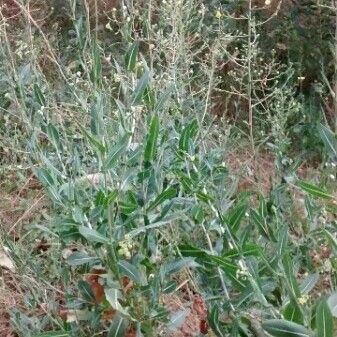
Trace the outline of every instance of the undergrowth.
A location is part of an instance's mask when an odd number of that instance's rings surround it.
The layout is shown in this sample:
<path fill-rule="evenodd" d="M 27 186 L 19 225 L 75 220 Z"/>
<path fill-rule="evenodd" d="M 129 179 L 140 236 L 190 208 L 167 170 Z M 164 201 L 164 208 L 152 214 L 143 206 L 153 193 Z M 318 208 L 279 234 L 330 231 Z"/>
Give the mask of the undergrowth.
<path fill-rule="evenodd" d="M 312 69 L 293 51 L 293 45 L 284 46 L 279 15 L 290 21 L 291 43 L 310 43 L 299 35 L 299 28 L 276 2 L 227 2 L 190 0 L 109 2 L 69 0 L 53 11 L 53 1 L 45 4 L 13 0 L 4 3 L 13 7 L 2 12 L 0 58 L 1 177 L 4 197 L 18 191 L 11 205 L 34 197 L 27 191 L 36 190 L 34 206 L 23 204 L 23 214 L 16 215 L 14 223 L 2 222 L 0 259 L 4 289 L 15 289 L 20 295 L 9 311 L 13 333 L 24 337 L 105 336 L 333 336 L 336 324 L 336 168 L 337 145 L 333 119 L 323 108 L 327 93 L 332 91 L 331 51 L 324 52 L 310 90 L 304 87 L 303 69 Z M 271 172 L 256 171 L 264 156 L 272 168 Z M 2 214 L 6 215 L 10 204 L 4 203 Z M 36 211 L 43 197 L 48 200 Z M 274 36 L 274 45 L 265 45 Z M 320 26 L 327 37 L 326 25 Z M 331 10 L 327 4 L 320 11 Z"/>

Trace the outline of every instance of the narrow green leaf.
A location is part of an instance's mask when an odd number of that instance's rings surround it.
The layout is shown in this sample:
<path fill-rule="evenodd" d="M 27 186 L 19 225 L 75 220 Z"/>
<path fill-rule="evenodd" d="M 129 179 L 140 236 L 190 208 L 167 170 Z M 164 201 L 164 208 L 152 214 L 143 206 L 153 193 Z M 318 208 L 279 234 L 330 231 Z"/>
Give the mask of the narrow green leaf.
<path fill-rule="evenodd" d="M 54 187 L 55 183 L 54 179 L 53 178 L 50 173 L 46 169 L 42 168 L 41 169 L 37 169 L 37 175 L 39 180 L 43 186 L 48 187 Z"/>
<path fill-rule="evenodd" d="M 145 162 L 150 162 L 154 160 L 155 159 L 157 142 L 158 140 L 160 123 L 159 125 L 159 119 L 158 115 L 154 115 L 151 121 L 149 131 L 147 138 L 144 155 L 144 158 Z"/>
<path fill-rule="evenodd" d="M 334 197 L 321 188 L 301 180 L 299 182 L 298 180 L 298 185 L 302 190 L 311 195 L 315 197 L 326 199 L 330 199 Z"/>
<path fill-rule="evenodd" d="M 317 129 L 318 127 L 319 134 L 328 152 L 329 156 L 335 159 L 337 159 L 337 140 L 334 133 L 333 133 L 331 129 L 326 127 L 325 125 L 319 124 L 318 125 Z"/>
<path fill-rule="evenodd" d="M 254 223 L 257 227 L 261 235 L 265 237 L 266 239 L 270 240 L 270 236 L 269 229 L 264 219 L 257 211 L 253 210 L 251 210 L 250 214 L 252 219 Z"/>
<path fill-rule="evenodd" d="M 105 198 L 104 203 L 105 207 L 107 207 L 115 201 L 118 195 L 118 190 L 114 190 L 110 192 Z"/>
<path fill-rule="evenodd" d="M 213 255 L 208 255 L 208 259 L 212 262 L 217 266 L 224 270 L 226 273 L 231 274 L 235 274 L 238 268 L 238 266 L 234 264 L 231 260 L 224 257 L 217 256 Z"/>
<path fill-rule="evenodd" d="M 137 267 L 125 260 L 123 260 L 118 262 L 119 271 L 122 276 L 126 276 L 130 279 L 134 281 L 134 282 L 143 286 L 147 284 L 147 281 L 143 273 Z"/>
<path fill-rule="evenodd" d="M 145 90 L 149 83 L 150 79 L 150 74 L 148 70 L 147 69 L 139 80 L 135 89 L 132 95 L 131 100 L 131 105 L 135 105 L 139 103 L 142 100 Z"/>
<path fill-rule="evenodd" d="M 301 282 L 300 287 L 300 291 L 302 295 L 305 295 L 309 293 L 315 286 L 319 279 L 319 273 L 313 273 L 315 274 L 310 274 Z"/>
<path fill-rule="evenodd" d="M 203 222 L 204 218 L 204 211 L 202 207 L 198 205 L 194 205 L 191 210 L 191 214 L 196 224 L 199 224 Z"/>
<path fill-rule="evenodd" d="M 106 149 L 104 145 L 92 135 L 81 126 L 79 124 L 79 127 L 81 130 L 85 135 L 88 139 L 91 144 L 92 145 L 102 154 L 104 154 L 106 151 Z"/>
<path fill-rule="evenodd" d="M 118 315 L 113 319 L 113 320 L 111 323 L 108 334 L 108 337 L 124 337 L 126 336 L 126 332 L 129 324 L 128 320 Z"/>
<path fill-rule="evenodd" d="M 147 211 L 150 211 L 154 209 L 158 206 L 162 204 L 164 201 L 169 200 L 170 200 L 176 196 L 177 192 L 175 188 L 169 188 L 159 194 L 153 202 L 148 206 Z"/>
<path fill-rule="evenodd" d="M 296 301 L 292 300 L 285 308 L 283 314 L 283 315 L 286 320 L 294 322 L 299 324 L 303 323 L 303 314 L 301 310 L 301 309 Z"/>
<path fill-rule="evenodd" d="M 314 217 L 314 207 L 312 199 L 307 195 L 305 195 L 304 202 L 305 208 L 307 212 L 308 219 L 311 221 L 313 221 Z"/>
<path fill-rule="evenodd" d="M 145 226 L 141 226 L 129 232 L 128 235 L 131 238 L 133 238 L 141 233 L 142 233 L 165 226 L 168 224 L 172 224 L 174 221 L 184 219 L 184 215 L 181 213 L 176 213 L 178 214 L 173 213 L 166 217 L 165 217 L 159 221 L 157 221 Z"/>
<path fill-rule="evenodd" d="M 246 243 L 243 248 L 238 251 L 238 249 L 234 248 L 223 254 L 223 257 L 231 259 L 238 258 L 239 258 L 242 256 L 259 256 L 261 253 L 261 249 L 259 245 L 252 243 Z"/>
<path fill-rule="evenodd" d="M 111 288 L 109 289 L 105 289 L 105 293 L 107 301 L 108 301 L 112 308 L 116 310 L 122 314 L 126 316 L 129 316 L 128 312 L 122 307 L 119 301 L 120 295 L 118 289 Z"/>
<path fill-rule="evenodd" d="M 189 257 L 197 257 L 201 258 L 202 257 L 206 257 L 208 254 L 204 251 L 198 248 L 188 244 L 184 244 L 186 245 L 179 245 L 178 249 L 182 256 Z"/>
<path fill-rule="evenodd" d="M 173 274 L 179 271 L 184 268 L 187 268 L 199 266 L 194 260 L 194 258 L 186 257 L 182 258 L 180 258 L 174 261 L 163 264 L 160 268 L 160 275 L 162 280 L 163 280 L 168 276 Z"/>
<path fill-rule="evenodd" d="M 77 266 L 82 265 L 88 263 L 90 264 L 99 261 L 97 257 L 92 257 L 82 252 L 74 252 L 74 253 L 70 255 L 67 259 L 67 263 L 72 266 Z"/>
<path fill-rule="evenodd" d="M 265 201 L 262 197 L 259 204 L 259 214 L 264 218 L 266 218 L 267 214 L 267 206 Z"/>
<path fill-rule="evenodd" d="M 283 259 L 283 263 L 285 275 L 290 289 L 292 294 L 294 298 L 299 298 L 301 295 L 299 287 L 296 279 L 294 275 L 293 266 L 293 262 L 288 254 L 286 254 Z"/>
<path fill-rule="evenodd" d="M 247 210 L 247 204 L 246 202 L 242 202 L 234 207 L 229 213 L 227 216 L 227 221 L 233 232 L 236 232 L 239 228 L 241 222 Z"/>
<path fill-rule="evenodd" d="M 139 50 L 139 41 L 134 41 L 134 42 L 129 48 L 125 56 L 125 66 L 128 71 L 134 71 L 135 69 L 137 59 L 137 55 Z"/>
<path fill-rule="evenodd" d="M 111 244 L 111 240 L 105 236 L 104 236 L 95 230 L 88 227 L 82 226 L 79 227 L 79 232 L 84 238 L 90 242 L 100 243 L 107 244 Z"/>
<path fill-rule="evenodd" d="M 296 323 L 285 320 L 277 319 L 266 320 L 262 325 L 263 329 L 273 336 L 276 337 L 313 337 L 313 333 L 301 325 L 300 325 Z"/>
<path fill-rule="evenodd" d="M 327 303 L 332 314 L 336 319 L 337 317 L 337 292 L 333 292 L 329 297 L 327 301 Z"/>
<path fill-rule="evenodd" d="M 154 108 L 154 109 L 157 113 L 162 112 L 165 107 L 166 102 L 169 100 L 173 93 L 175 89 L 174 90 L 174 86 L 171 86 L 171 87 L 165 90 L 159 97 Z"/>
<path fill-rule="evenodd" d="M 174 281 L 170 281 L 164 286 L 166 287 L 163 287 L 162 291 L 164 294 L 168 294 L 173 292 L 177 289 L 177 285 L 176 281 L 172 280 Z"/>
<path fill-rule="evenodd" d="M 78 288 L 84 300 L 85 300 L 90 303 L 96 302 L 95 301 L 95 296 L 89 283 L 83 280 L 79 280 L 78 283 Z"/>
<path fill-rule="evenodd" d="M 120 141 L 115 145 L 114 145 L 108 153 L 107 156 L 106 164 L 105 165 L 105 169 L 111 169 L 122 154 L 126 151 L 129 139 L 130 139 L 130 135 L 126 134 L 128 135 L 124 135 Z"/>
<path fill-rule="evenodd" d="M 213 331 L 216 335 L 218 337 L 224 337 L 228 335 L 224 334 L 226 333 L 222 331 L 219 319 L 219 310 L 217 306 L 213 306 L 208 317 L 208 321 Z"/>
<path fill-rule="evenodd" d="M 328 231 L 329 230 L 323 229 L 323 233 L 324 233 L 326 237 L 333 249 L 334 249 L 335 253 L 337 253 L 337 241 L 334 235 L 333 235 Z"/>
<path fill-rule="evenodd" d="M 61 145 L 59 133 L 58 131 L 52 123 L 49 123 L 47 127 L 47 130 L 48 136 L 51 142 L 57 149 L 61 149 Z"/>
<path fill-rule="evenodd" d="M 332 314 L 327 303 L 325 299 L 322 299 L 319 303 L 316 310 L 316 321 L 317 335 L 320 337 L 333 337 L 334 333 L 333 319 Z"/>
<path fill-rule="evenodd" d="M 198 123 L 196 119 L 195 118 L 192 122 L 183 129 L 179 140 L 179 149 L 185 152 L 189 152 L 189 146 L 190 142 L 195 134 L 198 128 Z"/>
<path fill-rule="evenodd" d="M 92 82 L 98 84 L 102 76 L 102 67 L 101 56 L 99 50 L 99 46 L 95 43 L 93 51 L 93 67 L 91 71 L 91 78 Z"/>
<path fill-rule="evenodd" d="M 155 96 L 153 91 L 150 87 L 149 84 L 145 89 L 143 97 L 145 103 L 147 107 L 151 108 L 152 109 L 154 107 L 155 103 Z"/>
<path fill-rule="evenodd" d="M 34 84 L 34 94 L 37 101 L 41 106 L 46 106 L 46 101 L 44 96 L 39 86 L 37 85 L 39 84 Z"/>
<path fill-rule="evenodd" d="M 278 239 L 278 246 L 277 253 L 278 251 L 278 256 L 282 258 L 284 254 L 285 254 L 287 250 L 288 240 L 288 228 L 287 226 L 283 226 L 280 230 L 279 232 Z"/>

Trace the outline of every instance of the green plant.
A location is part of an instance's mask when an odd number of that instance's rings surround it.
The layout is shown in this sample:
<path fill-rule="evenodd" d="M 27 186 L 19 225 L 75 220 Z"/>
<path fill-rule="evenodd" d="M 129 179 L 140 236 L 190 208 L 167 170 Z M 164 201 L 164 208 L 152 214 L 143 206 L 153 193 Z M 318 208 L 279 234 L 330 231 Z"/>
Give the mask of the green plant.
<path fill-rule="evenodd" d="M 219 336 L 332 336 L 336 314 L 335 271 L 336 230 L 334 186 L 316 175 L 310 183 L 296 176 L 299 160 L 294 163 L 287 157 L 304 154 L 302 146 L 292 146 L 294 127 L 299 125 L 309 100 L 295 93 L 297 65 L 282 64 L 276 51 L 266 50 L 260 35 L 273 18 L 263 21 L 252 0 L 247 8 L 243 2 L 220 3 L 216 1 L 175 1 L 139 3 L 129 1 L 112 11 L 107 24 L 101 27 L 94 18 L 88 2 L 69 1 L 69 20 L 57 34 L 44 26 L 38 25 L 30 15 L 28 3 L 20 2 L 26 30 L 11 31 L 6 24 L 1 27 L 1 108 L 3 120 L 1 146 L 5 153 L 3 171 L 23 165 L 37 177 L 52 202 L 47 217 L 34 219 L 15 243 L 5 232 L 0 245 L 5 246 L 18 271 L 25 304 L 12 310 L 11 319 L 17 333 L 23 336 L 152 336 L 176 334 L 199 335 L 207 333 Z M 248 131 L 253 157 L 267 141 L 276 156 L 277 165 L 269 191 L 237 190 L 237 179 L 223 158 L 232 142 L 232 129 L 245 135 L 247 129 L 240 120 L 233 129 L 229 118 L 216 119 L 211 113 L 215 92 L 221 93 L 224 99 L 238 98 L 237 111 L 248 112 Z M 335 134 L 316 122 L 322 117 L 313 113 L 313 119 L 306 121 L 308 141 L 315 143 L 317 130 L 333 161 L 336 154 Z M 191 313 L 197 316 L 198 325 L 186 333 Z M 178 310 L 171 310 L 166 297 L 182 302 Z M 234 69 L 227 72 L 228 61 L 235 63 Z M 313 106 L 318 109 L 317 97 L 313 97 Z"/>

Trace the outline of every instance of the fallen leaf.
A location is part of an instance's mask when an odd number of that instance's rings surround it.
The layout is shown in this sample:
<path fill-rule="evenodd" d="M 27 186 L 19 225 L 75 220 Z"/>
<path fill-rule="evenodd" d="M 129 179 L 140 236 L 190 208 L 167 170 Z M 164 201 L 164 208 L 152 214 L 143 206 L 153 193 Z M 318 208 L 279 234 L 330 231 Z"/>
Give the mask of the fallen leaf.
<path fill-rule="evenodd" d="M 117 311 L 115 309 L 111 308 L 109 309 L 104 311 L 102 315 L 102 320 L 107 321 L 111 321 L 115 318 Z"/>
<path fill-rule="evenodd" d="M 93 270 L 93 272 L 85 277 L 85 281 L 89 284 L 94 294 L 95 298 L 95 303 L 97 304 L 101 303 L 104 299 L 105 295 L 104 293 L 104 289 L 103 285 L 99 282 L 100 278 L 100 275 L 105 273 L 105 271 L 103 270 Z"/>
<path fill-rule="evenodd" d="M 1 267 L 9 270 L 13 272 L 15 271 L 15 267 L 14 264 L 10 258 L 6 253 L 5 250 L 0 248 L 0 265 Z"/>

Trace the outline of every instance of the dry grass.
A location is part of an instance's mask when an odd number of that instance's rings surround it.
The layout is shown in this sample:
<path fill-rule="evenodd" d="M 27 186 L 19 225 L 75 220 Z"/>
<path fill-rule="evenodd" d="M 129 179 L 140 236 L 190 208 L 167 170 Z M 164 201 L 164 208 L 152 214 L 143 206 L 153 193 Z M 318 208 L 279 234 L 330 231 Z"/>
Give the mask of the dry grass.
<path fill-rule="evenodd" d="M 14 308 L 18 309 L 23 304 L 23 298 L 24 294 L 20 288 L 19 282 L 11 271 L 3 270 L 1 274 L 0 281 L 0 337 L 16 337 L 17 335 L 13 330 L 10 323 L 10 318 L 9 311 Z"/>
<path fill-rule="evenodd" d="M 28 177 L 25 183 L 20 183 L 20 178 L 14 174 L 6 177 L 2 177 L 2 181 L 0 185 L 0 227 L 1 231 L 6 233 L 15 241 L 19 240 L 24 233 L 24 225 L 42 217 L 49 204 L 45 195 L 42 190 L 41 186 L 33 176 Z M 14 272 L 0 266 L 0 337 L 12 337 L 17 336 L 11 328 L 9 312 L 12 308 L 19 309 L 23 301 L 24 293 L 20 279 Z"/>
<path fill-rule="evenodd" d="M 5 185 L 8 184 L 8 179 L 15 185 L 17 177 L 13 174 L 1 183 L 0 186 L 2 191 L 0 194 L 0 221 L 1 229 L 6 231 L 15 240 L 19 239 L 24 224 L 42 217 L 48 207 L 49 203 L 47 198 L 44 193 L 41 186 L 32 174 L 26 182 L 10 191 L 6 191 Z"/>

